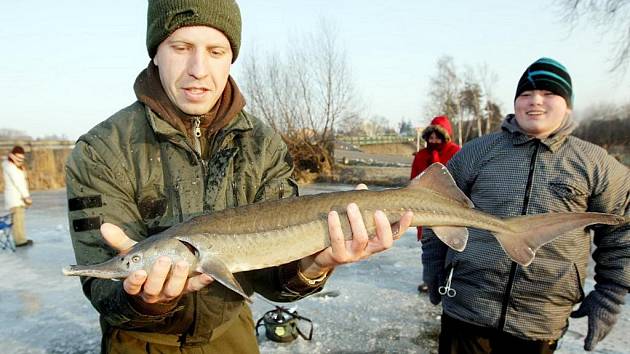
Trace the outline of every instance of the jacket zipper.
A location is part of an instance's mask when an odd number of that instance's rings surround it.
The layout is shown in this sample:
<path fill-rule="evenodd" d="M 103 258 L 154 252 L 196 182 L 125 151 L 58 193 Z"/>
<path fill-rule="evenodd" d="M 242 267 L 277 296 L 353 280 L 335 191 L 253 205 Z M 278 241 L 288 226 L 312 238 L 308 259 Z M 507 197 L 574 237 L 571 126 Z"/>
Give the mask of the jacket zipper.
<path fill-rule="evenodd" d="M 200 141 L 202 134 L 200 126 L 201 122 L 201 118 L 197 116 L 198 117 L 194 117 L 193 126 L 193 135 L 195 155 L 195 159 L 200 162 L 202 177 L 201 183 L 203 187 L 204 198 L 205 198 L 206 182 L 206 178 L 207 162 L 202 158 L 201 143 Z M 193 318 L 190 326 L 186 333 L 184 333 L 180 338 L 182 348 L 186 343 L 187 337 L 190 335 L 194 336 L 197 331 L 198 322 L 197 319 L 199 310 L 197 304 L 198 304 L 199 292 L 195 292 L 193 298 L 193 314 Z"/>
<path fill-rule="evenodd" d="M 195 117 L 193 124 L 193 129 L 194 149 L 196 153 L 198 161 L 201 161 L 203 181 L 205 187 L 206 171 L 208 162 L 204 160 L 202 156 L 201 145 L 200 141 L 202 134 L 200 126 L 201 122 L 201 117 Z"/>
<path fill-rule="evenodd" d="M 194 142 L 194 148 L 200 158 L 202 153 L 201 150 L 201 143 L 200 145 L 201 132 L 200 125 L 201 121 L 200 117 L 195 117 L 194 120 L 193 132 Z"/>
<path fill-rule="evenodd" d="M 504 295 L 502 305 L 501 314 L 499 320 L 498 330 L 503 331 L 505 325 L 507 313 L 514 281 L 518 265 L 516 262 L 512 262 L 511 265 L 508 281 Z M 530 160 L 529 173 L 524 198 L 521 215 L 527 215 L 529 203 L 530 198 L 537 156 L 540 145 L 540 141 L 536 138 L 534 142 L 535 146 Z"/>

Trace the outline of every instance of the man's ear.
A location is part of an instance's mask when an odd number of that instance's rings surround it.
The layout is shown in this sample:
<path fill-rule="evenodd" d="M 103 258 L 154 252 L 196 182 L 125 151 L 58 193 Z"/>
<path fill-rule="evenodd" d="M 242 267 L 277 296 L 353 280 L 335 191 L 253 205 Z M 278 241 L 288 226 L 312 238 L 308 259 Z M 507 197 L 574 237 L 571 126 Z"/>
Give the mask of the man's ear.
<path fill-rule="evenodd" d="M 159 66 L 157 56 L 156 54 L 153 59 L 152 58 L 153 63 L 155 66 Z"/>

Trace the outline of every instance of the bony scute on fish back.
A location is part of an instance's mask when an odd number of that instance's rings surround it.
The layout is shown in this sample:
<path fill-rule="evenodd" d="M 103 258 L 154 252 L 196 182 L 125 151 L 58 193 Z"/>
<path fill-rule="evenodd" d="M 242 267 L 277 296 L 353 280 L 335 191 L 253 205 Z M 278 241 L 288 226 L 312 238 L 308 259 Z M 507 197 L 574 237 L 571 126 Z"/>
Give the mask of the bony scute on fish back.
<path fill-rule="evenodd" d="M 593 224 L 619 225 L 628 222 L 628 218 L 610 214 L 588 213 L 551 213 L 521 216 L 502 219 L 475 209 L 473 203 L 457 186 L 445 167 L 437 163 L 432 165 L 403 188 L 374 191 L 362 190 L 327 193 L 269 201 L 216 212 L 196 217 L 137 243 L 132 249 L 143 254 L 144 270 L 152 264 L 159 255 L 168 255 L 173 258 L 186 259 L 191 265 L 191 271 L 207 274 L 225 286 L 247 298 L 245 293 L 234 277 L 233 273 L 280 265 L 303 258 L 323 250 L 330 244 L 327 223 L 327 214 L 334 209 L 339 213 L 346 239 L 352 238 L 345 207 L 353 201 L 362 211 L 368 232 L 375 233 L 372 215 L 377 210 L 387 210 L 387 217 L 393 223 L 398 222 L 405 212 L 412 211 L 414 215 L 411 226 L 431 227 L 439 239 L 456 251 L 464 251 L 468 238 L 467 226 L 484 229 L 492 233 L 510 258 L 524 266 L 530 264 L 539 248 L 564 233 Z M 63 272 L 67 275 L 79 275 L 113 279 L 112 274 L 121 274 L 122 270 L 131 271 L 120 256 L 101 264 L 85 266 L 72 266 Z M 151 250 L 153 257 L 146 253 L 147 248 Z"/>

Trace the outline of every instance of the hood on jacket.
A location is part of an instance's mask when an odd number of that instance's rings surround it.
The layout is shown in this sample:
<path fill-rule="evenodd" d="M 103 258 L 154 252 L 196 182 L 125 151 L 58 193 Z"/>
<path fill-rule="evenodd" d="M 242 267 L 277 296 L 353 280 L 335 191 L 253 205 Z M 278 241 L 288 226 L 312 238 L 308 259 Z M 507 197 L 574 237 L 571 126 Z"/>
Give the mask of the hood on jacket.
<path fill-rule="evenodd" d="M 440 135 L 444 137 L 444 142 L 449 142 L 452 138 L 452 127 L 448 117 L 449 116 L 443 115 L 437 116 L 433 118 L 430 125 L 424 129 L 421 136 L 426 142 L 431 134 L 431 133 L 436 132 Z"/>
<path fill-rule="evenodd" d="M 564 119 L 559 127 L 546 138 L 541 140 L 541 142 L 553 150 L 563 142 L 567 136 L 571 134 L 576 129 L 577 125 L 570 115 L 567 115 Z M 512 134 L 520 135 L 519 143 L 523 143 L 535 138 L 530 136 L 525 132 L 522 129 L 518 124 L 514 114 L 508 114 L 504 119 L 501 125 L 501 129 Z"/>

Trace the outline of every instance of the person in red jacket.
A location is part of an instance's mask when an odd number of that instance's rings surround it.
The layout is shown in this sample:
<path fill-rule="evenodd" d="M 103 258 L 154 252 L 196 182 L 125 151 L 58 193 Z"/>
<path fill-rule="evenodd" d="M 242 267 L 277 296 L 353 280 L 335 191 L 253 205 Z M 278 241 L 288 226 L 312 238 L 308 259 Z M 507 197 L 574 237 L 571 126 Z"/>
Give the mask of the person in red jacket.
<path fill-rule="evenodd" d="M 439 162 L 445 165 L 450 159 L 456 153 L 460 150 L 460 146 L 451 141 L 452 129 L 448 116 L 443 115 L 433 118 L 429 126 L 424 129 L 421 136 L 427 142 L 427 146 L 416 153 L 412 165 L 410 180 L 414 178 L 424 171 L 427 167 L 434 163 Z M 421 292 L 425 292 L 429 289 L 426 284 L 422 282 L 417 289 Z M 420 225 L 417 229 L 417 238 L 419 242 L 422 237 L 422 228 Z"/>

